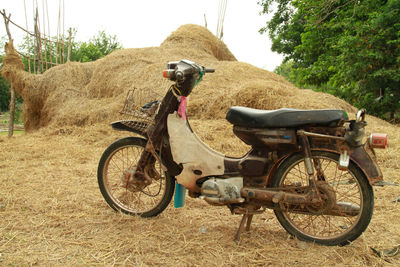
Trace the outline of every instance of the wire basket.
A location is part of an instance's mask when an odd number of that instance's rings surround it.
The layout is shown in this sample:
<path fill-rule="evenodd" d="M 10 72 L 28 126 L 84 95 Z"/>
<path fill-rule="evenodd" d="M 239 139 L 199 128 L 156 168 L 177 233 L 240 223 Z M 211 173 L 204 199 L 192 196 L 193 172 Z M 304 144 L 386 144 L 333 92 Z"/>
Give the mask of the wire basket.
<path fill-rule="evenodd" d="M 139 89 L 135 88 L 128 91 L 124 105 L 123 109 L 119 112 L 122 116 L 121 123 L 137 132 L 145 133 L 150 126 L 154 123 L 154 118 L 157 113 L 158 108 L 161 102 L 162 96 L 150 89 Z"/>

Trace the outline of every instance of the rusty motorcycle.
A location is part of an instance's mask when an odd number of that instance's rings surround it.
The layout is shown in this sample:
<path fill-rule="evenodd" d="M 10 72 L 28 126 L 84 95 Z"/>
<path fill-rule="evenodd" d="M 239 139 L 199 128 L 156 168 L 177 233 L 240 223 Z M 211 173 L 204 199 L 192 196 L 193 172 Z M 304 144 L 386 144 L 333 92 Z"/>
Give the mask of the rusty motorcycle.
<path fill-rule="evenodd" d="M 98 166 L 98 181 L 101 193 L 110 207 L 125 214 L 149 217 L 158 215 L 169 205 L 175 192 L 175 207 L 182 206 L 186 189 L 189 196 L 200 198 L 212 205 L 226 205 L 233 214 L 243 215 L 234 240 L 238 242 L 243 231 L 249 230 L 253 215 L 272 209 L 283 228 L 291 235 L 301 240 L 327 245 L 346 245 L 361 235 L 367 227 L 372 217 L 374 203 L 373 184 L 382 180 L 382 174 L 376 162 L 374 148 L 385 148 L 388 138 L 383 134 L 372 134 L 365 139 L 365 110 L 360 110 L 352 121 L 344 110 L 303 110 L 293 109 L 261 110 L 237 106 L 230 107 L 225 116 L 232 125 L 234 134 L 251 148 L 246 154 L 238 158 L 224 155 L 210 148 L 194 133 L 186 117 L 186 99 L 203 76 L 214 71 L 187 60 L 168 62 L 164 76 L 173 82 L 161 101 L 152 101 L 139 108 L 137 119 L 115 121 L 111 124 L 114 129 L 131 132 L 136 135 L 117 140 L 104 151 Z"/>

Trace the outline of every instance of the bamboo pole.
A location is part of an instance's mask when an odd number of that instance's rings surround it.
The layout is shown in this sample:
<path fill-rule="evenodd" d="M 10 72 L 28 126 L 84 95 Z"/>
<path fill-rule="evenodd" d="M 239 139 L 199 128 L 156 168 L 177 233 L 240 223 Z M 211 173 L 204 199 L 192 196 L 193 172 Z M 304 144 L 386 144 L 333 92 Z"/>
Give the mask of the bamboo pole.
<path fill-rule="evenodd" d="M 63 19 L 62 32 L 63 32 L 62 39 L 63 46 L 62 47 L 62 62 L 65 63 L 65 15 L 64 0 L 62 0 L 62 13 L 63 11 L 62 15 Z"/>
<path fill-rule="evenodd" d="M 10 139 L 13 135 L 14 129 L 15 109 L 15 92 L 12 85 L 12 80 L 11 82 L 10 91 L 11 99 L 10 97 L 9 110 L 9 115 L 10 115 L 8 132 L 8 136 Z M 9 41 L 12 45 L 13 41 L 9 28 L 9 23 L 11 15 L 10 13 L 8 17 L 7 18 L 5 10 L 3 8 L 3 16 L 7 34 L 9 39 Z"/>
<path fill-rule="evenodd" d="M 38 24 L 38 9 L 36 9 L 35 22 L 35 31 L 36 41 L 37 59 L 37 71 L 38 73 L 42 73 L 42 68 L 41 51 L 41 43 L 40 32 Z"/>
<path fill-rule="evenodd" d="M 71 52 L 71 44 L 72 34 L 72 30 L 73 29 L 69 28 L 68 33 L 69 34 L 68 41 L 68 45 L 67 58 L 67 62 L 71 61 L 70 60 Z"/>
<path fill-rule="evenodd" d="M 48 62 L 47 55 L 47 45 L 46 30 L 46 26 L 45 21 L 46 23 L 45 14 L 45 4 L 43 0 L 42 3 L 42 9 L 43 13 L 42 15 L 43 23 L 43 29 L 44 47 L 44 56 L 45 70 L 49 69 L 48 68 L 48 67 L 47 60 Z"/>
<path fill-rule="evenodd" d="M 59 8 L 58 17 L 57 30 L 57 34 L 56 51 L 56 63 L 58 63 L 59 47 L 59 42 L 60 26 L 60 17 L 61 9 L 60 5 L 61 7 L 61 3 L 60 1 L 62 0 L 59 0 Z M 61 65 L 61 60 L 60 63 Z"/>
<path fill-rule="evenodd" d="M 25 29 L 21 26 L 17 24 L 10 19 L 9 22 L 18 28 L 30 35 L 36 38 L 35 33 L 33 33 L 31 32 L 26 29 Z M 45 39 L 48 41 L 53 43 L 57 43 L 57 41 L 54 41 L 50 39 Z M 5 12 L 0 10 L 0 14 L 3 15 L 4 13 Z M 44 38 L 40 37 L 43 42 L 44 40 Z M 60 41 L 59 43 L 61 43 Z"/>
<path fill-rule="evenodd" d="M 47 18 L 48 30 L 49 42 L 49 46 L 50 62 L 54 63 L 53 62 L 52 53 L 52 45 L 50 29 L 50 25 L 48 11 L 48 5 L 47 0 L 45 1 L 46 5 L 46 12 Z"/>
<path fill-rule="evenodd" d="M 31 72 L 30 57 L 30 38 L 28 32 L 27 33 L 27 44 L 28 58 L 27 56 L 28 60 L 28 69 L 29 73 Z M 28 31 L 27 11 L 26 13 L 26 1 L 24 0 L 24 6 L 25 16 L 26 28 Z"/>

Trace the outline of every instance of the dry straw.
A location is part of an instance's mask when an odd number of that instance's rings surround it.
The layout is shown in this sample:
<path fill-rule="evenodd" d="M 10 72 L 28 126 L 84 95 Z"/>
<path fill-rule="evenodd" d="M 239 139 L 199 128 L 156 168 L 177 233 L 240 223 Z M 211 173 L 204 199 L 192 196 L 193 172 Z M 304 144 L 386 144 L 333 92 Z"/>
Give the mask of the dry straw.
<path fill-rule="evenodd" d="M 186 58 L 216 69 L 216 73 L 205 76 L 190 98 L 189 115 L 193 129 L 212 147 L 229 155 L 238 156 L 246 152 L 247 147 L 233 135 L 231 125 L 224 120 L 225 113 L 230 105 L 244 105 L 256 108 L 273 109 L 282 107 L 303 108 L 342 108 L 354 115 L 354 107 L 330 95 L 298 89 L 276 74 L 236 61 L 225 45 L 204 28 L 186 24 L 170 35 L 160 47 L 121 50 L 93 63 L 68 63 L 51 69 L 40 75 L 31 75 L 24 72 L 17 58 L 10 48 L 4 61 L 3 73 L 12 80 L 16 90 L 24 99 L 25 128 L 32 133 L 12 138 L 0 137 L 0 265 L 79 266 L 111 266 L 115 265 L 136 266 L 158 265 L 175 266 L 330 266 L 335 265 L 400 266 L 400 256 L 383 259 L 372 252 L 371 247 L 379 250 L 396 246 L 400 243 L 399 204 L 391 202 L 400 192 L 398 187 L 375 188 L 375 211 L 370 225 L 365 233 L 351 245 L 344 247 L 323 247 L 291 239 L 279 225 L 271 211 L 255 216 L 251 232 L 243 235 L 240 245 L 235 245 L 233 238 L 241 217 L 231 215 L 227 208 L 210 206 L 198 199 L 187 199 L 184 209 L 169 208 L 156 218 L 144 219 L 114 213 L 106 204 L 99 192 L 96 179 L 97 162 L 102 152 L 113 141 L 128 134 L 112 131 L 107 123 L 118 117 L 128 90 L 134 87 L 144 90 L 148 88 L 163 93 L 170 83 L 160 76 L 166 62 Z M 386 181 L 400 182 L 398 174 L 400 170 L 399 128 L 368 115 L 368 131 L 387 132 L 389 137 L 388 149 L 377 152 Z"/>

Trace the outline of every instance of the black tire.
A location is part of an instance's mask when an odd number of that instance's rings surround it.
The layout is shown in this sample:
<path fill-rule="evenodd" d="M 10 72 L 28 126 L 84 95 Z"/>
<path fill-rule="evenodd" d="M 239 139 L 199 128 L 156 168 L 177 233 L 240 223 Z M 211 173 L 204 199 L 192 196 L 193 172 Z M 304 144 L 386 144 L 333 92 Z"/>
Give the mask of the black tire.
<path fill-rule="evenodd" d="M 116 141 L 109 146 L 104 152 L 100 160 L 98 167 L 98 183 L 101 192 L 108 205 L 116 211 L 120 211 L 130 215 L 135 215 L 143 217 L 152 217 L 161 213 L 169 204 L 173 195 L 175 186 L 175 179 L 161 170 L 160 162 L 156 161 L 155 168 L 161 177 L 159 180 L 153 179 L 150 185 L 140 190 L 134 192 L 122 186 L 124 173 L 128 171 L 134 171 L 136 165 L 146 145 L 147 140 L 135 137 L 128 137 Z"/>
<path fill-rule="evenodd" d="M 359 210 L 358 214 L 354 216 L 338 216 L 314 213 L 315 214 L 302 214 L 294 212 L 290 212 L 290 209 L 295 210 L 294 205 L 277 204 L 278 209 L 274 211 L 277 218 L 280 223 L 287 232 L 301 240 L 313 242 L 324 245 L 333 246 L 337 245 L 341 246 L 349 244 L 363 233 L 369 224 L 372 216 L 374 204 L 374 198 L 372 188 L 363 172 L 351 161 L 347 170 L 343 171 L 338 169 L 339 154 L 322 151 L 312 151 L 312 159 L 316 158 L 320 161 L 325 178 L 325 180 L 334 191 L 336 196 L 336 203 L 351 203 L 357 205 Z M 272 183 L 272 187 L 282 187 L 292 185 L 299 185 L 304 186 L 308 185 L 308 175 L 305 168 L 303 153 L 297 153 L 286 159 L 279 167 L 275 175 Z"/>

